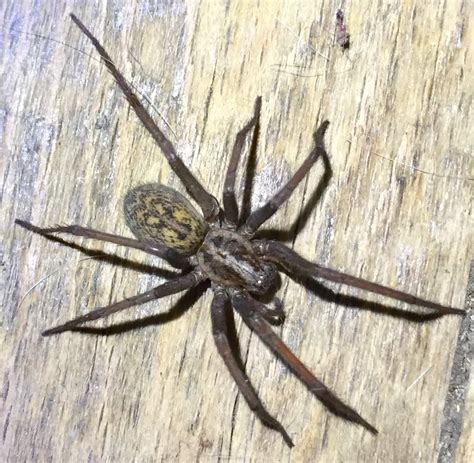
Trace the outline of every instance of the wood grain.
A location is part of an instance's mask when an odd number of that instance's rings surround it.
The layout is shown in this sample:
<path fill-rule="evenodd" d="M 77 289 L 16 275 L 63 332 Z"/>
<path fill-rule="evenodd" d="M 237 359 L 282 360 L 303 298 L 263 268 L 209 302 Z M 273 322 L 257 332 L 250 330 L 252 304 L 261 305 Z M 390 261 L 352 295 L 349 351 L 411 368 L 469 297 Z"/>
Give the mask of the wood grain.
<path fill-rule="evenodd" d="M 191 307 L 165 315 L 180 298 L 175 297 L 131 310 L 104 323 L 120 327 L 108 335 L 68 333 L 47 339 L 40 337 L 41 330 L 97 307 L 150 288 L 164 279 L 161 261 L 132 250 L 77 240 L 91 250 L 87 256 L 13 226 L 16 217 L 38 224 L 75 223 L 129 236 L 122 214 L 122 200 L 127 190 L 140 183 L 159 182 L 185 192 L 88 43 L 67 17 L 72 10 L 102 42 L 127 77 L 157 109 L 151 109 L 174 142 L 186 163 L 217 198 L 222 194 L 223 174 L 235 135 L 251 116 L 256 95 L 264 97 L 252 206 L 257 206 L 288 178 L 311 150 L 313 130 L 324 117 L 331 121 L 326 140 L 334 175 L 321 198 L 313 197 L 323 170 L 319 164 L 267 227 L 287 230 L 298 222 L 289 244 L 303 255 L 325 265 L 452 306 L 463 307 L 473 249 L 472 75 L 472 7 L 460 0 L 449 2 L 355 2 L 345 9 L 353 46 L 345 53 L 332 43 L 336 1 L 244 2 L 192 1 L 38 2 L 20 0 L 1 3 L 1 67 L 2 277 L 3 292 L 0 362 L 2 369 L 0 420 L 2 427 L 1 461 L 354 461 L 434 461 L 438 454 L 440 428 L 460 318 L 446 317 L 423 325 L 326 301 L 284 276 L 280 294 L 286 306 L 287 321 L 278 333 L 318 377 L 380 429 L 378 438 L 329 414 L 239 321 L 239 331 L 247 369 L 266 406 L 284 425 L 297 445 L 290 452 L 279 435 L 263 427 L 244 403 L 216 351 L 210 331 L 209 292 Z M 138 263 L 127 269 L 96 257 L 102 250 Z M 360 291 L 327 284 L 334 291 L 366 298 Z M 408 306 L 368 296 L 372 300 L 402 309 Z M 474 446 L 463 429 L 463 453 Z M 145 318 L 139 329 L 131 322 Z"/>

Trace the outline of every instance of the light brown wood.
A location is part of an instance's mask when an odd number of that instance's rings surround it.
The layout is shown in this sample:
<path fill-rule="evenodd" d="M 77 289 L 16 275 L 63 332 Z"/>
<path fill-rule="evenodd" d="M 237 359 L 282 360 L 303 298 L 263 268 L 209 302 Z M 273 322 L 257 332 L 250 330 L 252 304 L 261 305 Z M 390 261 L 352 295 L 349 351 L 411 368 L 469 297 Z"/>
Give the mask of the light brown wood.
<path fill-rule="evenodd" d="M 1 102 L 3 293 L 0 361 L 2 369 L 0 420 L 2 427 L 1 461 L 309 461 L 436 461 L 445 400 L 460 319 L 452 315 L 424 325 L 326 302 L 284 276 L 281 291 L 288 319 L 278 333 L 317 376 L 380 430 L 378 438 L 329 414 L 239 321 L 239 329 L 247 370 L 268 409 L 279 418 L 297 445 L 290 452 L 279 435 L 262 426 L 239 394 L 214 347 L 210 329 L 210 292 L 178 319 L 105 337 L 70 333 L 42 339 L 40 331 L 95 307 L 143 291 L 163 281 L 162 277 L 112 265 L 36 236 L 12 224 L 16 217 L 38 224 L 75 223 L 129 236 L 121 211 L 124 192 L 138 183 L 159 182 L 184 191 L 158 149 L 137 120 L 87 40 L 68 19 L 71 8 L 105 46 L 121 70 L 152 103 L 173 130 L 166 130 L 187 164 L 219 199 L 234 137 L 251 116 L 255 97 L 262 94 L 263 106 L 253 206 L 264 200 L 299 166 L 312 146 L 312 131 L 324 117 L 331 122 L 326 138 L 333 171 L 332 180 L 294 239 L 293 248 L 316 262 L 448 305 L 463 308 L 472 251 L 473 136 L 472 125 L 473 28 L 468 3 L 455 0 L 444 10 L 439 2 L 374 3 L 366 0 L 348 5 L 345 11 L 351 34 L 352 49 L 344 53 L 333 42 L 335 2 L 225 2 L 215 1 L 82 3 L 75 8 L 57 2 L 39 7 L 30 0 L 2 3 Z M 289 229 L 311 197 L 323 172 L 319 164 L 267 227 Z M 115 315 L 105 326 L 165 312 L 180 298 L 174 297 Z M 85 246 L 162 268 L 160 261 L 135 251 L 84 241 Z M 409 307 L 329 283 L 330 289 L 405 309 Z M 474 446 L 464 430 L 463 451 Z"/>

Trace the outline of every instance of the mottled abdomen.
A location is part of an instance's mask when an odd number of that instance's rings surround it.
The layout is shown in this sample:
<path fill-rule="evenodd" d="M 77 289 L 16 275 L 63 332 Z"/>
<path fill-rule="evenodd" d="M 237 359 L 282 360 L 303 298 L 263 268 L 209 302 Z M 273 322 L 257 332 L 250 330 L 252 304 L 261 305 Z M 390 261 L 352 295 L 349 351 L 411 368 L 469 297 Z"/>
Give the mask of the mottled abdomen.
<path fill-rule="evenodd" d="M 191 255 L 195 253 L 203 241 L 208 228 L 202 217 L 185 197 L 171 188 L 158 184 L 145 184 L 128 191 L 124 200 L 124 212 L 127 225 L 138 240 L 156 242 L 167 246 L 184 255 Z"/>

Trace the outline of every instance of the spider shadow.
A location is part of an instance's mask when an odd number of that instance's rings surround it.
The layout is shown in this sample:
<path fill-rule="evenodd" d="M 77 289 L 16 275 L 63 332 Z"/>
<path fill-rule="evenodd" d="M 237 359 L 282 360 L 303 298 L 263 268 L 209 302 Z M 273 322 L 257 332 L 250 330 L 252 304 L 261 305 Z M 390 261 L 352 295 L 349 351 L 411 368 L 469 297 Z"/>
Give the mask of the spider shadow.
<path fill-rule="evenodd" d="M 118 323 L 104 327 L 89 327 L 87 326 L 71 328 L 67 331 L 75 332 L 87 335 L 93 335 L 108 336 L 122 334 L 126 332 L 142 329 L 147 327 L 161 325 L 176 320 L 189 311 L 205 292 L 209 284 L 205 282 L 197 286 L 186 291 L 172 307 L 166 312 L 149 316 L 142 318 Z"/>
<path fill-rule="evenodd" d="M 330 182 L 333 175 L 333 171 L 331 166 L 329 157 L 326 152 L 322 152 L 321 157 L 324 168 L 324 172 L 316 188 L 306 203 L 298 216 L 288 230 L 266 229 L 257 232 L 258 239 L 265 239 L 281 241 L 285 242 L 294 241 L 298 233 L 306 224 L 311 216 L 314 209 L 322 197 Z"/>
<path fill-rule="evenodd" d="M 176 320 L 182 316 L 192 308 L 210 286 L 210 283 L 207 281 L 185 292 L 179 299 L 167 312 L 146 317 L 135 320 L 127 321 L 100 328 L 84 326 L 71 328 L 67 331 L 79 333 L 84 335 L 101 336 L 111 336 L 141 329 L 151 326 L 155 326 L 167 323 Z M 242 357 L 242 352 L 235 322 L 234 312 L 229 299 L 226 302 L 226 323 L 229 343 L 234 354 L 237 364 L 245 372 L 245 363 Z"/>
<path fill-rule="evenodd" d="M 129 259 L 105 252 L 105 251 L 87 247 L 68 241 L 56 236 L 39 234 L 43 237 L 49 240 L 78 251 L 85 255 L 95 259 L 95 260 L 128 269 L 143 273 L 156 275 L 164 278 L 171 279 L 181 274 L 179 271 L 174 271 L 160 268 L 150 265 L 133 261 Z"/>
<path fill-rule="evenodd" d="M 441 313 L 421 313 L 410 310 L 403 310 L 387 305 L 370 301 L 354 296 L 344 294 L 334 291 L 318 281 L 311 279 L 306 279 L 300 281 L 303 286 L 318 297 L 327 302 L 334 303 L 345 307 L 351 309 L 363 310 L 400 319 L 404 319 L 411 322 L 422 323 L 435 320 L 445 315 Z"/>
<path fill-rule="evenodd" d="M 256 123 L 251 141 L 251 143 L 246 165 L 244 169 L 244 173 L 243 177 L 244 181 L 242 198 L 240 206 L 239 225 L 243 225 L 251 213 L 251 200 L 253 188 L 253 182 L 256 173 L 257 159 L 257 152 L 260 133 L 260 118 L 258 118 Z"/>
<path fill-rule="evenodd" d="M 235 319 L 235 311 L 229 299 L 227 299 L 225 303 L 226 316 L 227 338 L 237 364 L 242 371 L 246 371 L 246 366 L 242 354 L 242 350 L 241 345 L 238 334 Z"/>

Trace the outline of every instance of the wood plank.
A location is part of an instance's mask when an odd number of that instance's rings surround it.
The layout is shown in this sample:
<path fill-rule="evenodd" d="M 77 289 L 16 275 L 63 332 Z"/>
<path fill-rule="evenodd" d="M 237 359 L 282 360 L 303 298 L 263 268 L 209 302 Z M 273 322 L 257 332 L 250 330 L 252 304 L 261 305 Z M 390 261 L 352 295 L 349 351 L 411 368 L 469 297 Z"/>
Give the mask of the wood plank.
<path fill-rule="evenodd" d="M 38 224 L 77 223 L 130 237 L 122 215 L 122 197 L 131 186 L 156 181 L 185 192 L 156 146 L 135 117 L 87 40 L 69 20 L 70 7 L 60 3 L 38 6 L 30 0 L 0 5 L 2 21 L 1 75 L 3 288 L 1 343 L 3 444 L 0 451 L 2 461 L 176 461 L 233 459 L 252 461 L 433 461 L 437 456 L 440 430 L 460 318 L 448 317 L 422 324 L 328 302 L 283 276 L 280 294 L 286 306 L 287 322 L 277 332 L 316 375 L 381 431 L 376 437 L 329 414 L 239 321 L 239 333 L 248 372 L 268 409 L 280 419 L 297 445 L 290 452 L 279 435 L 263 427 L 239 395 L 215 349 L 210 330 L 210 292 L 169 324 L 162 315 L 180 299 L 175 297 L 128 311 L 101 325 L 114 325 L 145 318 L 145 326 L 121 325 L 120 334 L 102 336 L 71 333 L 42 339 L 40 331 L 96 307 L 147 289 L 164 280 L 160 272 L 150 273 L 148 266 L 167 269 L 158 259 L 111 245 L 83 242 L 92 251 L 86 256 L 13 226 L 16 217 Z M 363 0 L 345 10 L 353 45 L 345 52 L 333 43 L 334 4 L 315 2 L 222 2 L 199 0 L 172 2 L 104 2 L 77 5 L 73 10 L 105 46 L 127 77 L 146 96 L 170 128 L 166 131 L 187 164 L 218 199 L 235 134 L 250 118 L 256 95 L 264 99 L 252 206 L 257 206 L 289 177 L 309 152 L 315 127 L 323 118 L 331 121 L 326 140 L 334 175 L 321 198 L 313 198 L 323 171 L 319 164 L 267 227 L 288 230 L 296 221 L 298 233 L 290 236 L 291 247 L 316 262 L 458 308 L 464 305 L 472 248 L 473 135 L 469 118 L 471 107 L 473 33 L 466 2 L 454 0 L 445 11 L 439 2 L 404 2 L 390 5 Z M 130 270 L 96 258 L 100 249 L 140 263 Z M 328 284 L 328 289 L 366 299 L 363 292 Z M 367 295 L 368 299 L 406 310 L 407 306 Z M 306 220 L 297 220 L 307 210 Z"/>

